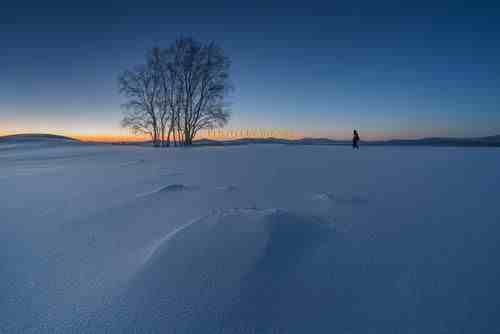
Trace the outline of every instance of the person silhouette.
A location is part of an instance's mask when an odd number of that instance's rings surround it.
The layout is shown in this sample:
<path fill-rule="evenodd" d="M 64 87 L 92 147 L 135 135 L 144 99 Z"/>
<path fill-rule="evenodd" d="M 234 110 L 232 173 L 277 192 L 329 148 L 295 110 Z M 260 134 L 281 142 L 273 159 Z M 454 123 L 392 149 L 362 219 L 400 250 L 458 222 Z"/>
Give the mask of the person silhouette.
<path fill-rule="evenodd" d="M 360 139 L 360 138 L 356 129 L 355 128 L 353 132 L 353 136 L 352 143 L 353 149 L 359 149 L 358 143 Z"/>

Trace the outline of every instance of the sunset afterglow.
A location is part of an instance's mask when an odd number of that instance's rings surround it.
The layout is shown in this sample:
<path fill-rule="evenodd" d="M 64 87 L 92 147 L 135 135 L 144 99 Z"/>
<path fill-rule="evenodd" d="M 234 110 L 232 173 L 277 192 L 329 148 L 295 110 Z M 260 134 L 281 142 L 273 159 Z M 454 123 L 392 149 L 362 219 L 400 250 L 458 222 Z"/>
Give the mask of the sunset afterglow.
<path fill-rule="evenodd" d="M 354 15 L 349 5 L 334 2 L 314 10 L 290 5 L 269 7 L 264 16 L 258 9 L 223 8 L 216 16 L 206 15 L 204 8 L 189 9 L 158 4 L 142 11 L 140 16 L 118 15 L 116 7 L 101 4 L 98 11 L 82 8 L 75 10 L 65 5 L 53 8 L 39 4 L 23 9 L 19 15 L 16 8 L 1 8 L 3 51 L 0 58 L 5 67 L 0 78 L 0 134 L 33 132 L 69 135 L 88 140 L 143 140 L 120 128 L 125 98 L 119 94 L 117 80 L 120 73 L 143 62 L 146 51 L 155 46 L 165 46 L 183 34 L 192 35 L 201 40 L 218 42 L 231 60 L 231 78 L 234 88 L 227 99 L 232 111 L 228 129 L 282 129 L 301 136 L 349 139 L 353 128 L 358 128 L 365 139 L 414 138 L 433 136 L 465 137 L 484 136 L 500 133 L 500 115 L 498 105 L 500 71 L 498 41 L 499 23 L 492 8 L 465 9 L 454 3 L 444 12 L 438 8 L 389 6 L 366 4 L 363 20 Z"/>

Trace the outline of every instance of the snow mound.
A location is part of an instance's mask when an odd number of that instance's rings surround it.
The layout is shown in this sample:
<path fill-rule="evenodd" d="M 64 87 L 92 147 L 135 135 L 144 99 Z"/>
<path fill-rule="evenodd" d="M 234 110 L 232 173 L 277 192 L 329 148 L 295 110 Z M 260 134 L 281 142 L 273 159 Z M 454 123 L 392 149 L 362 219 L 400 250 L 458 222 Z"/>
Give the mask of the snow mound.
<path fill-rule="evenodd" d="M 183 184 L 179 184 L 175 183 L 175 184 L 166 185 L 152 191 L 151 191 L 137 195 L 137 197 L 144 197 L 153 195 L 158 194 L 172 193 L 177 192 L 181 192 L 195 190 L 198 188 L 194 186 L 188 186 Z"/>
<path fill-rule="evenodd" d="M 315 260 L 324 245 L 330 244 L 334 247 L 337 233 L 331 225 L 314 216 L 303 216 L 284 210 L 233 209 L 217 211 L 193 221 L 169 233 L 154 243 L 147 253 L 142 269 L 131 282 L 127 290 L 110 309 L 114 314 L 100 315 L 99 327 L 111 323 L 120 328 L 106 328 L 113 331 L 133 331 L 153 332 L 161 328 L 168 328 L 173 332 L 237 332 L 241 329 L 262 331 L 282 328 L 284 319 L 291 323 L 288 328 L 301 325 L 292 319 L 331 321 L 331 317 L 319 311 L 326 301 L 320 295 L 328 292 L 328 285 L 323 274 L 318 276 L 318 270 L 326 265 Z M 303 306 L 310 313 L 308 317 L 298 315 Z M 133 319 L 141 319 L 140 327 L 135 323 Z M 115 320 L 110 323 L 109 316 Z"/>

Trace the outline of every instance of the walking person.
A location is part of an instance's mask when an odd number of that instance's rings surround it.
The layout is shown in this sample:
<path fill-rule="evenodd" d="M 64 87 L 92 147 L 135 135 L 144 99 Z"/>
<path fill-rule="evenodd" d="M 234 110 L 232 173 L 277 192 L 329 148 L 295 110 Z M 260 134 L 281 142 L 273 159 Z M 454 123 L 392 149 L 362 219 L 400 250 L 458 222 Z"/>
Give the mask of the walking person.
<path fill-rule="evenodd" d="M 360 139 L 359 135 L 356 129 L 354 129 L 353 133 L 353 137 L 352 141 L 353 149 L 359 149 L 358 143 Z"/>

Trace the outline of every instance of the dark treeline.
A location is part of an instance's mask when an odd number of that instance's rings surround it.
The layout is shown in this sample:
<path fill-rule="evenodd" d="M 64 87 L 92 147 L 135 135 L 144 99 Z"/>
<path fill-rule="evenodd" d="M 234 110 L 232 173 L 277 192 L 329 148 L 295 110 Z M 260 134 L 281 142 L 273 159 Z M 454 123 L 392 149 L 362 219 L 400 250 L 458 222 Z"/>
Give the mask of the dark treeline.
<path fill-rule="evenodd" d="M 230 115 L 228 105 L 225 100 L 231 88 L 229 78 L 230 60 L 216 43 L 203 44 L 191 38 L 180 38 L 166 48 L 153 48 L 147 54 L 145 63 L 123 72 L 118 79 L 120 93 L 128 100 L 124 105 L 124 117 L 122 121 L 122 126 L 130 129 L 137 134 L 146 134 L 150 136 L 154 146 L 191 145 L 197 133 L 203 129 L 213 129 L 222 127 L 228 122 Z"/>

